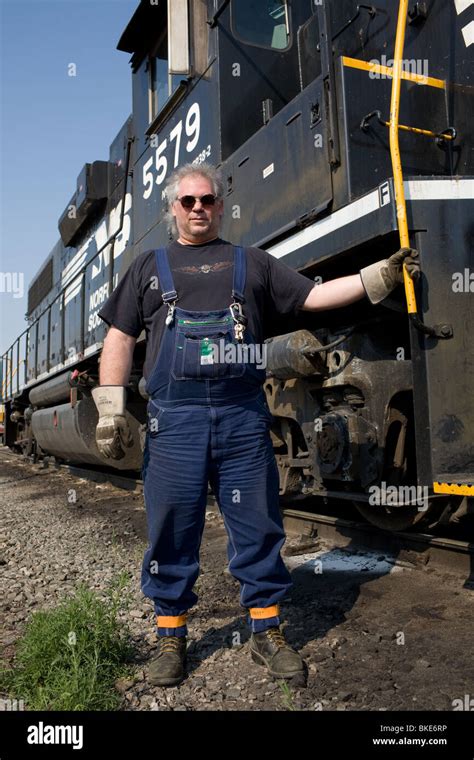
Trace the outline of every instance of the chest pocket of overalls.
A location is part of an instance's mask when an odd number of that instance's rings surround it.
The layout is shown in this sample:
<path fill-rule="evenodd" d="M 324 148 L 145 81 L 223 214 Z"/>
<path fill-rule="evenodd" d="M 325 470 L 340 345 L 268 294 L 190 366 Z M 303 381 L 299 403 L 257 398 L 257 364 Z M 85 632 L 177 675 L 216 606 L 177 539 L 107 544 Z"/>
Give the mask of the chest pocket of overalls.
<path fill-rule="evenodd" d="M 191 319 L 181 318 L 177 319 L 175 348 L 171 371 L 173 378 L 177 380 L 215 378 L 230 378 L 241 377 L 245 371 L 245 364 L 238 361 L 237 343 L 234 337 L 233 320 L 227 309 L 207 316 L 202 319 Z"/>

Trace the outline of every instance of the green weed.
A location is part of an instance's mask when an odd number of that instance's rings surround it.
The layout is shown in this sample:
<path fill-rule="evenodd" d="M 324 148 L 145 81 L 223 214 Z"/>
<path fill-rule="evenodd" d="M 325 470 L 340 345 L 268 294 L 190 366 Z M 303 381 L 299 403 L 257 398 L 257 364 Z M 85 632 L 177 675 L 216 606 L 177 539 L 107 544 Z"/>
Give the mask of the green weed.
<path fill-rule="evenodd" d="M 16 699 L 24 699 L 26 710 L 57 710 L 74 711 L 118 709 L 121 697 L 114 687 L 115 679 L 129 675 L 131 668 L 129 663 L 132 653 L 128 627 L 117 619 L 118 614 L 129 607 L 129 596 L 125 587 L 129 580 L 125 572 L 109 585 L 104 599 L 84 585 L 79 586 L 74 597 L 68 599 L 52 610 L 35 612 L 32 616 L 18 645 L 14 668 L 0 672 L 0 689 Z"/>

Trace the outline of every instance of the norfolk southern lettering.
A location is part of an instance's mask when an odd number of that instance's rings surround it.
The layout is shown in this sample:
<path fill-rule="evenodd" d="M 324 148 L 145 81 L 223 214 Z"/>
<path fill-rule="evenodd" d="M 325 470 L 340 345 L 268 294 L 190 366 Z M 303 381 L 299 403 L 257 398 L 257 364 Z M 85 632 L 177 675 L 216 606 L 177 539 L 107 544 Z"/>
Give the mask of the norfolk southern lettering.
<path fill-rule="evenodd" d="M 83 748 L 83 725 L 77 726 L 46 725 L 41 721 L 36 725 L 29 725 L 28 730 L 27 742 L 34 745 L 43 744 L 63 744 L 71 745 L 74 750 Z"/>

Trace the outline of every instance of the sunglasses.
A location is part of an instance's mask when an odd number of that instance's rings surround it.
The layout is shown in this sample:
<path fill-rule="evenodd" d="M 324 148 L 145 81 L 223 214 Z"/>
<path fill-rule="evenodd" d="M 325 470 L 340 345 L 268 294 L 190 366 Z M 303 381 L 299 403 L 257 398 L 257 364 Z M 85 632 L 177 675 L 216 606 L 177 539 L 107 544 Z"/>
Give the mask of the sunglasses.
<path fill-rule="evenodd" d="M 214 205 L 217 199 L 215 195 L 211 194 L 206 194 L 199 198 L 189 195 L 185 195 L 180 198 L 175 199 L 179 201 L 184 209 L 191 210 L 194 206 L 197 200 L 201 202 L 202 206 L 206 207 L 210 207 Z"/>

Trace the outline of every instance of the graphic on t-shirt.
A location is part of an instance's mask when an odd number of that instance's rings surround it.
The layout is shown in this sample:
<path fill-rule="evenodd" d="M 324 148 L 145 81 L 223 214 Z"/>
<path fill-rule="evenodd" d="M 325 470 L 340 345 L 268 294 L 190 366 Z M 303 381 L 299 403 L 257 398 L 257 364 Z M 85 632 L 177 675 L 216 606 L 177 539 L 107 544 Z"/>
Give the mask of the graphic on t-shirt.
<path fill-rule="evenodd" d="M 197 274 L 202 273 L 206 274 L 210 272 L 217 272 L 222 271 L 229 268 L 233 266 L 233 262 L 227 261 L 220 261 L 222 262 L 217 262 L 211 265 L 209 264 L 204 264 L 200 266 L 191 266 L 174 268 L 173 271 L 182 272 L 186 274 Z"/>

